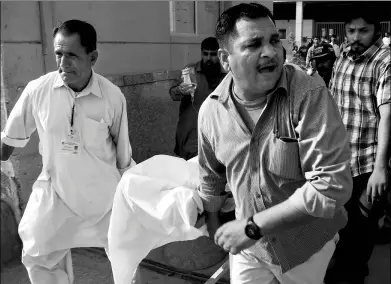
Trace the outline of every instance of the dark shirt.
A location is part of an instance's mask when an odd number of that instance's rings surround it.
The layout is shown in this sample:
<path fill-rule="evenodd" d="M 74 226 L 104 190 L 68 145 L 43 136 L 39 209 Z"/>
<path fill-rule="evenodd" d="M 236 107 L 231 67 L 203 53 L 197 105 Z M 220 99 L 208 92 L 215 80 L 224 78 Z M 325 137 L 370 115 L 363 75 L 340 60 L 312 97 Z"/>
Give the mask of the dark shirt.
<path fill-rule="evenodd" d="M 226 74 L 221 67 L 220 73 L 211 78 L 209 83 L 205 73 L 202 69 L 201 60 L 195 64 L 188 65 L 187 67 L 195 67 L 197 86 L 194 96 L 194 103 L 190 95 L 182 95 L 177 87 L 177 86 L 170 90 L 170 94 L 174 100 L 181 100 L 179 112 L 179 117 L 176 134 L 176 143 L 174 151 L 175 154 L 187 160 L 198 155 L 197 127 L 198 111 L 204 101 L 214 90 L 219 84 L 225 76 Z"/>
<path fill-rule="evenodd" d="M 306 59 L 307 54 L 309 47 L 305 46 L 307 45 L 303 45 L 299 48 L 298 52 L 300 56 L 301 59 L 305 61 Z"/>

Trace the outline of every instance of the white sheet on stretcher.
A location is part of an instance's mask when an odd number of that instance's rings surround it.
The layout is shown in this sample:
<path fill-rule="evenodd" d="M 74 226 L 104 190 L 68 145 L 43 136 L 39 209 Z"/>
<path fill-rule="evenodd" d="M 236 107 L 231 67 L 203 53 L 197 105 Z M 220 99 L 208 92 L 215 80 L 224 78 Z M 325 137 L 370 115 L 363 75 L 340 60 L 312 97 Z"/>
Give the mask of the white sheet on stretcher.
<path fill-rule="evenodd" d="M 115 284 L 130 284 L 139 264 L 148 254 L 153 249 L 171 242 L 178 241 L 192 240 L 207 234 L 206 225 L 198 229 L 194 227 L 197 219 L 197 215 L 203 211 L 202 202 L 197 193 L 196 189 L 199 184 L 198 169 L 198 160 L 187 161 L 175 157 L 163 155 L 157 155 L 131 168 L 123 175 L 116 192 L 114 200 L 110 226 L 108 234 L 110 260 L 113 272 Z"/>

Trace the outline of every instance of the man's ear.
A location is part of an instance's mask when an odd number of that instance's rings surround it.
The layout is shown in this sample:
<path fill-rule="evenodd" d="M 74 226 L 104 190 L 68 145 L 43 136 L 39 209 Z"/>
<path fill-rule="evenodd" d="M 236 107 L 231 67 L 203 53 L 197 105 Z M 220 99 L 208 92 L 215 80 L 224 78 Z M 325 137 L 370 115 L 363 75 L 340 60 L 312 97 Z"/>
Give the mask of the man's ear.
<path fill-rule="evenodd" d="M 224 48 L 219 48 L 218 53 L 218 57 L 222 66 L 226 72 L 228 72 L 230 71 L 229 60 L 229 52 Z"/>
<path fill-rule="evenodd" d="M 89 54 L 91 62 L 92 67 L 94 65 L 95 65 L 96 62 L 98 58 L 98 52 L 99 51 L 95 50 L 93 51 Z"/>

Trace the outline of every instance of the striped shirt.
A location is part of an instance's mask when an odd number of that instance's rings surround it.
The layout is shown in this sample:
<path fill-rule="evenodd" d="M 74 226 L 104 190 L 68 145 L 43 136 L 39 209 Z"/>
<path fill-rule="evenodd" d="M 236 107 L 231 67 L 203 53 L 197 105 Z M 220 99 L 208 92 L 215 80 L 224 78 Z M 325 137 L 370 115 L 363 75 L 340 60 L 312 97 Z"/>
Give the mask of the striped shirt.
<path fill-rule="evenodd" d="M 386 47 L 380 39 L 361 55 L 354 60 L 350 53 L 351 48 L 349 47 L 343 51 L 341 56 L 337 60 L 334 65 L 332 79 L 330 82 L 330 91 L 336 102 L 349 135 L 349 140 L 352 153 L 351 165 L 352 175 L 357 176 L 366 173 L 372 172 L 374 167 L 377 149 L 378 126 L 380 121 L 379 106 L 391 103 L 391 92 L 390 47 Z"/>
<path fill-rule="evenodd" d="M 264 261 L 281 266 L 283 273 L 306 261 L 326 244 L 346 223 L 346 213 L 342 205 L 350 198 L 352 183 L 349 167 L 350 155 L 346 131 L 335 103 L 321 80 L 311 77 L 294 65 L 286 64 L 276 89 L 266 97 L 266 105 L 254 127 L 254 131 L 249 130 L 236 107 L 231 90 L 233 81 L 231 72 L 205 101 L 200 110 L 198 124 L 198 131 L 200 178 L 199 194 L 203 201 L 205 211 L 216 212 L 220 209 L 226 198 L 225 184 L 231 189 L 235 202 L 237 219 L 244 219 L 284 201 L 290 199 L 297 208 L 313 216 L 319 217 L 313 222 L 290 229 L 281 234 L 265 236 L 253 246 L 245 251 Z"/>

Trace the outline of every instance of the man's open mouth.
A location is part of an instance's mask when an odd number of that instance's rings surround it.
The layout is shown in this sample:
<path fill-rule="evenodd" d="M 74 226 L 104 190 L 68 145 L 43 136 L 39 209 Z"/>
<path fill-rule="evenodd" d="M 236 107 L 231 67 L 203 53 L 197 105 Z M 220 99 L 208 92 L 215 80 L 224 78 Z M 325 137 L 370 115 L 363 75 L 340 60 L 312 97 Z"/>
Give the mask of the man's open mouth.
<path fill-rule="evenodd" d="M 260 67 L 256 70 L 260 73 L 262 73 L 273 72 L 275 70 L 277 66 L 275 65 L 267 65 L 265 66 Z"/>

